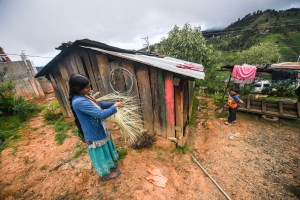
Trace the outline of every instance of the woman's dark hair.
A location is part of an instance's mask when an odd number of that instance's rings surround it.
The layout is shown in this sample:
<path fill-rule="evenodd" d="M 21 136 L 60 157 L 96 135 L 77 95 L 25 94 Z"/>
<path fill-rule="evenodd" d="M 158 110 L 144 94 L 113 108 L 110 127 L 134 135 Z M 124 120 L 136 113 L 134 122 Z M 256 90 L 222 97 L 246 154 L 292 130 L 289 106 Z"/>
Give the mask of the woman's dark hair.
<path fill-rule="evenodd" d="M 80 91 L 84 88 L 90 83 L 89 79 L 85 76 L 80 74 L 72 74 L 69 80 L 69 101 L 72 112 L 75 118 L 75 123 L 78 129 L 79 136 L 82 141 L 85 142 L 84 137 L 84 135 L 78 118 L 72 106 L 72 100 L 75 95 L 80 95 Z"/>

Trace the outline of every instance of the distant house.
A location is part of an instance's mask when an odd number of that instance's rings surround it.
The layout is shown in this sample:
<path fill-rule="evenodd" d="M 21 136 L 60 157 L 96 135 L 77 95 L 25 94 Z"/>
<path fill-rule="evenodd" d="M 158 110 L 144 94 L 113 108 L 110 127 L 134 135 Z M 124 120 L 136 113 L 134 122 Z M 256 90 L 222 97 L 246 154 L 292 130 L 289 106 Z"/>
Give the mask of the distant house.
<path fill-rule="evenodd" d="M 10 62 L 11 60 L 10 59 L 4 51 L 3 48 L 0 47 L 0 63 L 3 62 L 1 63 L 6 62 Z"/>
<path fill-rule="evenodd" d="M 168 57 L 156 55 L 149 53 L 127 50 L 111 46 L 98 42 L 86 39 L 82 40 L 78 40 L 72 43 L 63 43 L 58 49 L 62 51 L 42 69 L 35 77 L 45 76 L 51 81 L 57 98 L 61 106 L 63 114 L 70 117 L 72 113 L 70 109 L 68 98 L 68 81 L 70 76 L 74 73 L 84 74 L 90 79 L 93 90 L 98 91 L 103 95 L 113 92 L 115 90 L 122 92 L 126 91 L 128 88 L 132 88 L 131 95 L 138 97 L 141 107 L 142 115 L 145 122 L 145 127 L 148 131 L 153 132 L 164 137 L 175 137 L 179 139 L 184 136 L 184 132 L 191 114 L 195 79 L 204 79 L 204 74 L 202 65 Z M 116 69 L 124 69 L 129 72 L 133 81 L 133 85 L 126 74 L 120 73 L 111 73 Z"/>
<path fill-rule="evenodd" d="M 11 61 L 8 56 L 3 55 L 4 52 L 2 52 L 2 58 L 2 62 L 0 62 L 0 71 L 6 70 L 5 77 L 3 78 L 13 80 L 15 84 L 16 93 L 21 96 L 25 96 L 30 98 L 33 96 L 44 96 L 44 93 L 38 80 L 35 79 L 34 76 L 35 75 L 32 64 L 29 60 L 21 61 Z"/>

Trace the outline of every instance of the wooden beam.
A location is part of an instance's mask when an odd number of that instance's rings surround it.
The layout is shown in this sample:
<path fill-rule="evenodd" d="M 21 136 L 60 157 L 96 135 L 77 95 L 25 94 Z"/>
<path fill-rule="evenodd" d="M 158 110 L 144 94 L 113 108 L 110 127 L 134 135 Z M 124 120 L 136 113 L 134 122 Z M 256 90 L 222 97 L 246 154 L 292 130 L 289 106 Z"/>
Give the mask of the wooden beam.
<path fill-rule="evenodd" d="M 159 115 L 160 127 L 162 136 L 166 138 L 167 136 L 166 119 L 166 107 L 165 90 L 165 86 L 163 72 L 161 69 L 157 69 L 158 85 L 159 104 Z"/>
<path fill-rule="evenodd" d="M 148 131 L 152 132 L 154 131 L 153 126 L 153 115 L 152 100 L 150 84 L 148 69 L 148 67 L 142 64 L 138 64 L 135 68 L 136 68 L 136 74 L 139 92 L 139 93 L 141 104 L 143 118 L 145 122 L 145 127 Z"/>
<path fill-rule="evenodd" d="M 176 124 L 175 122 L 176 127 L 180 127 L 181 130 L 176 130 L 175 133 L 176 138 L 178 139 L 183 136 L 183 132 L 182 131 L 184 127 L 184 119 L 183 104 L 184 100 L 183 93 L 183 86 L 181 83 L 179 86 L 175 86 L 174 88 L 175 98 L 175 114 Z"/>
<path fill-rule="evenodd" d="M 193 101 L 194 95 L 195 81 L 192 81 L 188 80 L 188 84 L 189 96 L 188 95 L 189 103 L 188 107 L 189 113 L 188 111 L 189 115 L 188 118 L 189 120 L 192 114 Z"/>
<path fill-rule="evenodd" d="M 162 135 L 161 132 L 159 114 L 160 112 L 159 107 L 160 99 L 159 101 L 158 86 L 159 88 L 158 81 L 157 68 L 152 67 L 151 66 L 149 70 L 150 72 L 151 94 L 152 98 L 153 110 L 153 117 L 154 125 L 153 123 L 154 129 L 154 133 L 155 131 L 156 135 Z"/>
<path fill-rule="evenodd" d="M 166 119 L 167 137 L 175 137 L 175 132 L 174 128 L 175 124 L 175 120 L 174 101 L 174 93 L 173 80 L 173 76 L 171 73 L 167 72 L 166 72 L 164 76 L 165 80 L 165 94 L 166 112 Z"/>

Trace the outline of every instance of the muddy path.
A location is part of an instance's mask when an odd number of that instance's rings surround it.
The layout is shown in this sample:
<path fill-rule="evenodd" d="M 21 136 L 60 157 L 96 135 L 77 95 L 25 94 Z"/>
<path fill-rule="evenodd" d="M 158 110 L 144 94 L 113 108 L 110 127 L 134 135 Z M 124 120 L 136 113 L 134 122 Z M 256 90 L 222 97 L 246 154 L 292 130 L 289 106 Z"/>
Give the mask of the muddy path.
<path fill-rule="evenodd" d="M 120 161 L 122 174 L 118 179 L 105 182 L 99 181 L 99 177 L 92 168 L 87 153 L 74 159 L 74 154 L 78 149 L 79 139 L 70 132 L 62 145 L 58 145 L 55 141 L 55 133 L 52 125 L 47 125 L 43 119 L 43 113 L 39 113 L 28 122 L 28 126 L 21 133 L 21 140 L 16 144 L 17 148 L 9 148 L 2 151 L 0 158 L 0 199 L 150 199 L 204 199 L 226 199 L 213 184 L 191 160 L 192 150 L 198 160 L 233 199 L 297 199 L 284 185 L 293 183 L 295 174 L 299 168 L 300 129 L 297 125 L 264 122 L 254 115 L 238 115 L 238 123 L 230 127 L 223 125 L 223 121 L 215 117 L 213 101 L 202 97 L 200 102 L 207 102 L 207 106 L 200 107 L 198 114 L 198 119 L 196 127 L 192 128 L 189 141 L 190 149 L 187 154 L 183 154 L 174 148 L 174 144 L 167 140 L 159 137 L 151 148 L 138 150 L 127 148 L 127 156 Z M 166 188 L 160 188 L 153 185 L 146 180 L 148 174 L 147 169 L 151 165 L 156 165 L 168 179 Z M 115 143 L 119 149 L 124 149 L 124 143 L 119 140 L 119 134 L 112 130 Z M 232 134 L 236 135 L 232 139 L 228 139 Z"/>

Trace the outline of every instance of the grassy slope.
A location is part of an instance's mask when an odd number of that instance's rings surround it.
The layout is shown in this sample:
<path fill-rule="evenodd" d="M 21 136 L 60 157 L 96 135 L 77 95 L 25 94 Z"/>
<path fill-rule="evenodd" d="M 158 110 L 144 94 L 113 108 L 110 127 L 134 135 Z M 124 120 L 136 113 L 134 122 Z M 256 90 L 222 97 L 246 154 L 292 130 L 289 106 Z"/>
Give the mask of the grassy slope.
<path fill-rule="evenodd" d="M 220 37 L 214 38 L 207 36 L 208 43 L 212 44 L 218 49 L 223 52 L 225 56 L 229 59 L 234 56 L 235 53 L 227 52 L 230 51 L 238 51 L 246 49 L 253 45 L 260 43 L 260 42 L 271 41 L 278 45 L 284 61 L 296 61 L 300 52 L 300 11 L 296 12 L 295 10 L 285 10 L 287 11 L 275 12 L 277 11 L 270 12 L 264 11 L 244 18 L 233 23 L 222 31 L 228 31 L 219 34 Z M 236 30 L 230 32 L 228 30 Z"/>

